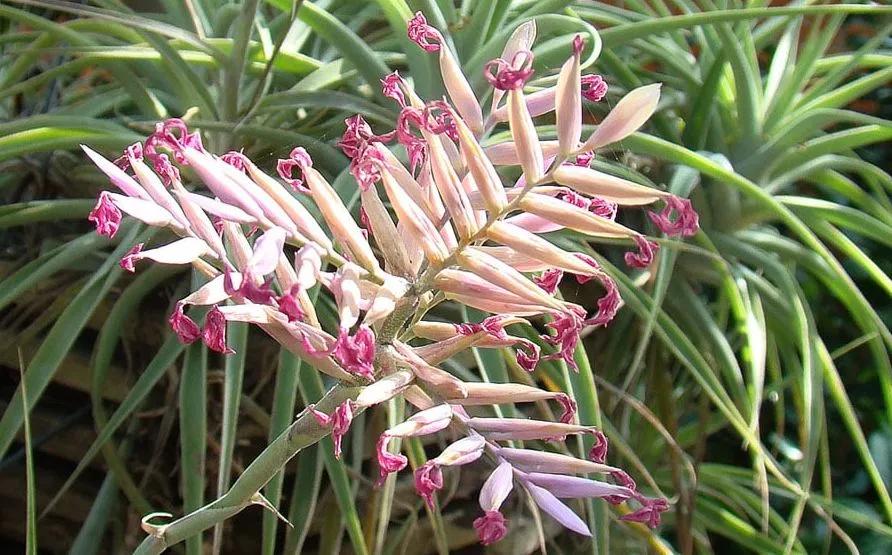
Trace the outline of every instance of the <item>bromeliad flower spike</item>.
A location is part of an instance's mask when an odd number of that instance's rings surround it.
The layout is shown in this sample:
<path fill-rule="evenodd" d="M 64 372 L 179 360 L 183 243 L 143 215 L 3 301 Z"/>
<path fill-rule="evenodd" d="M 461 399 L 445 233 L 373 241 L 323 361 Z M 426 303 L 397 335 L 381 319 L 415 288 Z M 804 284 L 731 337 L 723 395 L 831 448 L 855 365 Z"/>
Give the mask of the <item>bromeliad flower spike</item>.
<path fill-rule="evenodd" d="M 697 216 L 689 201 L 589 168 L 593 151 L 635 132 L 657 108 L 659 85 L 648 85 L 627 93 L 589 138 L 582 137 L 582 101 L 600 101 L 608 89 L 603 77 L 581 74 L 582 39 L 577 37 L 554 86 L 526 95 L 525 85 L 532 76 L 534 23 L 527 23 L 514 33 L 500 58 L 486 64 L 485 75 L 493 88 L 493 104 L 486 115 L 443 37 L 419 12 L 409 21 L 408 36 L 425 51 L 437 54 L 448 97 L 425 102 L 397 72 L 381 80 L 385 93 L 401 110 L 393 131 L 376 134 L 359 114 L 349 119 L 341 144 L 360 189 L 361 216 L 356 219 L 302 147 L 277 164 L 278 177 L 267 174 L 242 153 L 210 154 L 182 120 L 163 121 L 143 144 L 132 145 L 115 164 L 85 146 L 84 150 L 120 192 L 102 192 L 90 217 L 100 234 L 114 236 L 124 213 L 153 226 L 166 228 L 179 238 L 163 246 L 135 245 L 120 262 L 131 273 L 146 259 L 165 264 L 191 264 L 209 277 L 207 283 L 176 303 L 168 322 L 182 343 L 204 341 L 214 352 L 233 353 L 226 340 L 227 322 L 253 322 L 287 349 L 333 380 L 359 387 L 360 393 L 326 413 L 310 405 L 308 413 L 332 434 L 337 456 L 356 413 L 401 394 L 418 412 L 382 433 L 376 444 L 380 481 L 408 466 L 405 456 L 391 451 L 392 439 L 447 433 L 455 441 L 415 470 L 415 488 L 427 503 L 433 503 L 453 467 L 484 462 L 495 467 L 480 491 L 481 516 L 473 523 L 482 544 L 497 542 L 509 532 L 511 522 L 500 511 L 510 495 L 525 495 L 565 527 L 588 536 L 588 527 L 561 499 L 583 497 L 630 505 L 621 518 L 656 526 L 669 503 L 642 495 L 626 472 L 607 464 L 607 439 L 598 429 L 576 423 L 576 404 L 568 395 L 519 384 L 468 383 L 437 366 L 470 347 L 513 349 L 520 367 L 533 372 L 540 358 L 561 360 L 575 369 L 573 354 L 583 328 L 608 325 L 623 304 L 613 279 L 592 257 L 560 248 L 541 235 L 565 227 L 592 237 L 625 239 L 636 246 L 625 258 L 632 268 L 649 266 L 658 250 L 657 243 L 615 221 L 617 209 L 662 203 L 649 219 L 665 234 L 684 238 L 698 232 Z M 498 404 L 554 401 L 563 415 L 556 421 L 488 417 L 485 407 Z M 603 291 L 594 313 L 553 295 L 565 271 L 581 281 L 595 279 Z M 595 440 L 588 461 L 549 451 L 513 448 L 511 441 L 556 442 L 573 434 L 594 434 Z M 450 301 L 493 314 L 479 323 L 446 323 L 423 319 L 436 304 Z M 323 329 L 307 291 L 318 285 L 330 293 L 337 308 L 338 327 Z M 543 320 L 548 331 L 540 344 L 508 334 L 509 325 L 530 325 L 533 318 Z M 540 141 L 532 118 L 555 111 L 558 141 Z M 485 147 L 481 144 L 493 127 L 506 123 L 512 140 Z M 506 186 L 499 166 L 520 166 L 520 180 Z M 193 305 L 210 307 L 201 326 L 186 313 Z M 195 176 L 207 189 L 186 188 L 186 176 Z M 323 221 L 316 221 L 304 203 L 315 203 Z M 604 481 L 577 476 L 595 473 L 610 478 Z"/>

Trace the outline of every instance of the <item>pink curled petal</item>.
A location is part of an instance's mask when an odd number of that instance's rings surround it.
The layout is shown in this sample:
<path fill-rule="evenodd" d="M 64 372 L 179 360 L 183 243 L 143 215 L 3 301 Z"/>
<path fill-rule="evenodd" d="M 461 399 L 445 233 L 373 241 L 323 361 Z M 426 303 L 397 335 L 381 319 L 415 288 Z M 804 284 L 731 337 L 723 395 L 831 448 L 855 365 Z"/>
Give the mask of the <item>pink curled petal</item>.
<path fill-rule="evenodd" d="M 279 311 L 286 315 L 289 322 L 303 321 L 306 315 L 300 306 L 296 298 L 296 294 L 298 290 L 299 290 L 297 285 L 291 292 L 288 292 L 280 296 L 275 300 Z"/>
<path fill-rule="evenodd" d="M 315 404 L 311 404 L 306 407 L 308 411 L 313 417 L 320 426 L 329 426 L 332 422 L 332 417 L 315 408 Z"/>
<path fill-rule="evenodd" d="M 175 308 L 168 320 L 170 326 L 177 336 L 180 342 L 184 344 L 191 344 L 201 337 L 201 331 L 195 322 L 190 318 L 184 314 L 184 305 L 178 302 Z"/>
<path fill-rule="evenodd" d="M 653 261 L 655 255 L 659 250 L 659 245 L 640 235 L 636 235 L 634 239 L 638 248 L 638 252 L 627 252 L 624 256 L 625 261 L 628 266 L 636 268 L 647 268 Z"/>
<path fill-rule="evenodd" d="M 131 273 L 135 273 L 135 263 L 141 259 L 140 254 L 145 243 L 138 243 L 128 250 L 119 262 L 119 266 L 124 270 Z"/>
<path fill-rule="evenodd" d="M 573 40 L 572 45 L 572 51 L 574 55 L 579 56 L 582 52 L 585 46 L 585 41 L 582 35 L 576 35 Z"/>
<path fill-rule="evenodd" d="M 443 487 L 443 479 L 441 467 L 433 461 L 429 460 L 416 470 L 414 474 L 414 483 L 416 491 L 425 501 L 428 506 L 433 506 L 433 494 Z"/>
<path fill-rule="evenodd" d="M 563 408 L 563 412 L 560 417 L 560 422 L 567 424 L 573 423 L 577 410 L 577 404 L 571 397 L 565 394 L 559 394 L 556 398 Z"/>
<path fill-rule="evenodd" d="M 502 461 L 490 475 L 482 487 L 479 496 L 479 503 L 482 509 L 486 512 L 498 510 L 513 489 L 513 468 L 511 464 L 506 461 Z"/>
<path fill-rule="evenodd" d="M 552 321 L 545 326 L 555 331 L 555 335 L 542 335 L 542 339 L 550 344 L 559 346 L 559 352 L 546 356 L 545 360 L 562 359 L 573 371 L 578 371 L 574 356 L 575 349 L 579 339 L 579 333 L 584 325 L 583 314 L 574 309 L 558 312 L 552 314 Z"/>
<path fill-rule="evenodd" d="M 332 438 L 334 445 L 334 453 L 336 458 L 340 459 L 342 448 L 342 441 L 344 436 L 349 430 L 354 414 L 351 400 L 347 400 L 337 407 L 331 416 L 332 428 Z"/>
<path fill-rule="evenodd" d="M 585 536 L 591 536 L 589 529 L 579 516 L 547 490 L 532 483 L 527 483 L 526 487 L 534 501 L 542 510 L 550 515 L 562 525 L 566 528 Z"/>
<path fill-rule="evenodd" d="M 525 371 L 530 372 L 534 371 L 541 357 L 539 346 L 531 341 L 522 339 L 519 343 L 520 347 L 517 348 L 515 357 L 517 362 Z"/>
<path fill-rule="evenodd" d="M 650 528 L 655 528 L 660 525 L 661 517 L 661 513 L 667 511 L 670 507 L 669 503 L 666 499 L 660 498 L 649 498 L 642 496 L 636 498 L 643 506 L 639 509 L 631 513 L 621 516 L 619 520 L 643 523 L 647 524 Z"/>
<path fill-rule="evenodd" d="M 664 233 L 671 236 L 678 236 L 689 237 L 695 235 L 699 229 L 699 219 L 698 215 L 694 210 L 690 200 L 674 196 L 665 197 L 666 206 L 659 214 L 652 212 L 648 213 L 649 217 L 660 229 Z"/>
<path fill-rule="evenodd" d="M 219 157 L 221 160 L 236 169 L 242 172 L 246 171 L 248 159 L 242 151 L 231 151 Z"/>
<path fill-rule="evenodd" d="M 533 278 L 534 282 L 545 291 L 550 294 L 555 294 L 563 276 L 563 271 L 556 268 L 552 268 L 545 271 L 540 275 Z"/>
<path fill-rule="evenodd" d="M 398 72 L 399 71 L 395 71 L 381 80 L 382 90 L 383 95 L 393 99 L 402 107 L 406 106 L 405 96 L 402 90 L 403 81 Z"/>
<path fill-rule="evenodd" d="M 216 305 L 206 316 L 205 324 L 202 330 L 202 338 L 207 347 L 216 352 L 223 354 L 234 354 L 235 351 L 228 347 L 226 343 L 226 318 Z"/>
<path fill-rule="evenodd" d="M 602 77 L 603 76 L 591 74 L 592 75 L 586 75 L 581 78 L 581 91 L 583 98 L 584 98 L 592 102 L 599 102 L 605 97 L 608 91 L 608 85 Z"/>
<path fill-rule="evenodd" d="M 400 454 L 394 454 L 387 451 L 387 447 L 390 437 L 384 432 L 379 438 L 376 444 L 376 452 L 380 475 L 375 486 L 380 486 L 390 473 L 399 472 L 407 466 L 408 462 L 407 458 Z"/>
<path fill-rule="evenodd" d="M 436 29 L 428 24 L 426 19 L 422 12 L 418 11 L 407 23 L 407 34 L 410 40 L 411 40 L 427 52 L 435 52 L 440 50 L 443 37 Z"/>
<path fill-rule="evenodd" d="M 595 440 L 593 445 L 588 454 L 589 460 L 601 464 L 605 463 L 608 451 L 609 443 L 605 434 L 601 430 L 596 430 L 591 433 L 593 433 Z M 633 490 L 634 488 L 634 482 L 633 484 Z"/>
<path fill-rule="evenodd" d="M 582 167 L 589 167 L 595 156 L 593 151 L 587 151 L 576 155 L 575 159 L 572 163 L 577 166 Z"/>
<path fill-rule="evenodd" d="M 533 54 L 531 50 L 520 50 L 515 53 L 510 62 L 500 58 L 488 62 L 484 67 L 484 75 L 487 80 L 495 89 L 503 91 L 521 89 L 532 76 L 534 72 L 532 68 Z"/>
<path fill-rule="evenodd" d="M 495 510 L 485 512 L 484 516 L 474 519 L 473 526 L 477 532 L 480 543 L 485 546 L 490 545 L 499 541 L 507 534 L 507 529 L 506 520 L 501 512 Z"/>
<path fill-rule="evenodd" d="M 103 190 L 98 197 L 97 203 L 88 215 L 88 220 L 94 223 L 96 227 L 96 231 L 99 235 L 111 238 L 116 234 L 123 216 L 118 208 L 112 201 L 109 193 Z"/>
<path fill-rule="evenodd" d="M 336 360 L 349 372 L 367 379 L 374 379 L 374 373 L 373 365 L 375 354 L 375 341 L 374 334 L 368 326 L 362 325 L 354 335 L 350 336 L 346 330 L 342 329 L 335 344 L 333 354 Z"/>

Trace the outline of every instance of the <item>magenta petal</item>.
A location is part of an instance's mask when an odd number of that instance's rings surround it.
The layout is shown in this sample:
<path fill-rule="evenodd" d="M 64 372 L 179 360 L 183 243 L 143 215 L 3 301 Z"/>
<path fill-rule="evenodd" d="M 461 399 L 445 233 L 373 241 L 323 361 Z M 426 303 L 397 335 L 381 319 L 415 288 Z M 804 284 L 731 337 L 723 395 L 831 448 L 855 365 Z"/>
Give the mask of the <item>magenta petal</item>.
<path fill-rule="evenodd" d="M 595 437 L 595 441 L 587 457 L 592 461 L 598 463 L 605 463 L 608 450 L 608 440 L 605 434 L 601 430 L 597 430 L 592 433 Z"/>
<path fill-rule="evenodd" d="M 181 303 L 177 303 L 174 311 L 169 318 L 168 322 L 182 344 L 190 344 L 196 341 L 201 335 L 201 331 L 195 322 L 190 318 L 184 314 L 184 307 Z"/>
<path fill-rule="evenodd" d="M 638 252 L 629 252 L 625 253 L 624 259 L 627 265 L 636 268 L 647 268 L 653 261 L 655 254 L 660 248 L 658 244 L 649 240 L 643 236 L 637 234 L 635 241 L 638 248 Z"/>
<path fill-rule="evenodd" d="M 145 243 L 138 243 L 131 248 L 122 258 L 119 262 L 120 267 L 124 270 L 131 273 L 135 273 L 135 263 L 142 258 L 138 255 L 140 254 Z"/>
<path fill-rule="evenodd" d="M 433 494 L 443 487 L 443 479 L 441 467 L 432 461 L 428 461 L 414 472 L 414 482 L 416 491 L 425 501 L 429 506 L 433 506 Z"/>
<path fill-rule="evenodd" d="M 418 11 L 407 23 L 407 34 L 410 40 L 426 51 L 431 52 L 439 51 L 443 37 L 436 29 L 428 24 L 426 19 L 422 12 Z"/>
<path fill-rule="evenodd" d="M 504 538 L 507 533 L 506 518 L 497 510 L 485 512 L 485 515 L 474 520 L 473 525 L 478 535 L 481 545 L 489 545 L 497 542 Z"/>
<path fill-rule="evenodd" d="M 398 472 L 407 466 L 408 461 L 406 457 L 400 454 L 394 454 L 387 451 L 387 444 L 390 438 L 385 432 L 379 438 L 376 444 L 377 459 L 379 467 L 380 476 L 375 485 L 381 485 L 389 474 L 394 472 Z"/>
<path fill-rule="evenodd" d="M 120 210 L 115 206 L 110 197 L 108 192 L 102 191 L 99 196 L 96 204 L 88 216 L 88 220 L 92 222 L 96 225 L 96 230 L 99 235 L 111 238 L 117 233 L 122 217 Z"/>
<path fill-rule="evenodd" d="M 226 319 L 222 312 L 215 306 L 206 316 L 205 324 L 202 330 L 202 338 L 205 344 L 212 350 L 224 354 L 234 354 L 233 350 L 226 345 Z"/>

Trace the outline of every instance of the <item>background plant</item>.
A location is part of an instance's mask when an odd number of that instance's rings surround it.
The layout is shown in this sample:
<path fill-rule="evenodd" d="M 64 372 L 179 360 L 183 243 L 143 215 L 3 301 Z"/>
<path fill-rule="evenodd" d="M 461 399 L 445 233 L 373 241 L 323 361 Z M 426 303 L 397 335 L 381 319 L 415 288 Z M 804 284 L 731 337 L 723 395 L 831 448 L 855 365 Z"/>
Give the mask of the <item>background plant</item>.
<path fill-rule="evenodd" d="M 216 469 L 214 442 L 204 458 L 204 428 L 211 429 L 226 469 L 233 457 L 246 459 L 287 424 L 300 400 L 290 395 L 301 373 L 285 359 L 274 372 L 269 351 L 252 335 L 252 360 L 209 365 L 199 350 L 180 361 L 176 343 L 159 338 L 151 348 L 131 348 L 146 328 L 121 329 L 140 310 L 160 306 L 139 322 L 156 322 L 183 277 L 155 270 L 130 283 L 118 275 L 116 246 L 81 233 L 99 178 L 72 149 L 82 141 L 115 151 L 148 132 L 150 122 L 197 107 L 189 121 L 213 133 L 214 150 L 241 144 L 258 163 L 283 157 L 291 144 L 305 144 L 348 201 L 356 187 L 343 170 L 347 161 L 332 147 L 346 115 L 359 111 L 375 126 L 394 120 L 392 105 L 379 97 L 376 80 L 394 68 L 414 78 L 427 99 L 442 95 L 433 60 L 405 40 L 404 22 L 416 7 L 424 9 L 440 29 L 448 29 L 469 76 L 496 55 L 513 24 L 535 16 L 543 40 L 536 52 L 541 67 L 554 67 L 585 23 L 597 27 L 605 44 L 596 69 L 612 87 L 607 104 L 635 85 L 662 80 L 664 101 L 651 127 L 595 161 L 598 168 L 638 167 L 630 176 L 645 183 L 666 183 L 677 193 L 692 188 L 704 230 L 693 247 L 676 253 L 667 245 L 654 275 L 619 282 L 628 306 L 611 330 L 587 337 L 585 347 L 594 378 L 569 376 L 585 422 L 601 420 L 634 469 L 649 468 L 661 490 L 677 495 L 675 517 L 660 532 L 675 550 L 721 550 L 730 544 L 755 545 L 766 552 L 842 546 L 843 531 L 865 550 L 881 551 L 889 536 L 888 455 L 889 384 L 888 277 L 889 175 L 881 165 L 883 149 L 863 150 L 889 140 L 889 122 L 855 110 L 858 99 L 878 99 L 889 76 L 887 9 L 873 6 L 801 5 L 780 8 L 702 3 L 627 3 L 622 9 L 600 3 L 522 2 L 410 3 L 381 1 L 371 6 L 358 2 L 305 4 L 294 15 L 289 2 L 221 6 L 205 2 L 171 3 L 134 15 L 115 2 L 85 6 L 34 2 L 0 6 L 4 26 L 2 159 L 7 277 L 2 283 L 4 364 L 16 370 L 21 345 L 28 379 L 28 398 L 40 408 L 60 402 L 92 417 L 109 473 L 77 541 L 89 546 L 109 521 L 132 533 L 136 526 L 109 508 L 120 492 L 134 516 L 173 507 L 181 481 L 185 508 L 200 500 L 205 473 L 183 472 L 180 480 L 166 478 L 182 457 Z M 319 492 L 323 508 L 332 490 L 357 491 L 357 473 L 334 475 L 319 453 L 300 458 L 294 488 Z M 347 511 L 343 522 L 312 529 L 322 549 L 339 544 L 345 526 L 382 539 L 384 528 L 364 526 L 371 516 Z M 642 539 L 602 520 L 596 548 L 638 549 Z M 484 352 L 461 367 L 499 382 L 512 370 L 503 359 Z M 72 374 L 78 358 L 91 357 L 91 379 L 66 379 L 89 393 L 71 404 L 71 394 L 49 383 Z M 292 550 L 314 521 L 306 506 L 281 506 L 295 527 L 283 544 Z M 411 510 L 391 525 L 389 550 L 428 522 Z M 23 418 L 12 403 L 0 423 L 0 440 L 8 457 Z M 182 406 L 179 422 L 172 410 L 149 426 L 133 414 L 141 407 Z M 874 34 L 855 44 L 838 44 L 844 30 L 868 20 Z M 244 391 L 242 418 L 220 417 L 220 401 Z M 103 403 L 103 385 L 125 376 L 117 407 Z M 34 428 L 36 440 L 71 437 L 72 428 L 53 430 Z M 761 453 L 776 457 L 787 483 L 766 471 Z M 276 521 L 267 516 L 261 545 L 271 553 Z M 551 387 L 567 388 L 561 373 L 545 371 L 540 377 Z M 181 379 L 167 368 L 223 380 Z M 588 298 L 585 287 L 569 287 L 567 298 Z M 122 369 L 129 351 L 135 372 Z M 5 474 L 21 466 L 7 458 Z M 236 436 L 249 443 L 234 449 Z"/>

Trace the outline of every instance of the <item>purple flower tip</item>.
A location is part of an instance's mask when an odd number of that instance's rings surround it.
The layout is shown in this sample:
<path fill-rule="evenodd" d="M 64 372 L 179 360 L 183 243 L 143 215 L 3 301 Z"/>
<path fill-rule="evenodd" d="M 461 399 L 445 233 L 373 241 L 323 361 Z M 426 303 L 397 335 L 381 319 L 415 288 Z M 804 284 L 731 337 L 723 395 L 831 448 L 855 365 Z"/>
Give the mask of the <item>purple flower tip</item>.
<path fill-rule="evenodd" d="M 573 40 L 572 48 L 573 50 L 573 54 L 577 56 L 581 54 L 583 50 L 585 45 L 585 41 L 581 35 L 576 35 Z"/>
<path fill-rule="evenodd" d="M 295 190 L 306 193 L 310 192 L 308 188 L 303 187 L 303 183 L 300 179 L 292 177 L 293 169 L 297 168 L 302 170 L 312 166 L 312 159 L 303 147 L 296 147 L 290 154 L 288 159 L 279 159 L 277 163 L 277 173 L 283 180 Z"/>
<path fill-rule="evenodd" d="M 418 11 L 407 23 L 407 32 L 409 39 L 428 52 L 435 52 L 440 50 L 443 37 L 436 29 L 428 24 L 426 19 L 422 12 Z"/>
<path fill-rule="evenodd" d="M 553 320 L 545 326 L 555 331 L 555 335 L 543 335 L 542 339 L 552 345 L 559 346 L 559 352 L 547 356 L 545 360 L 562 359 L 576 372 L 577 366 L 573 357 L 574 352 L 579 339 L 579 333 L 584 324 L 584 314 L 580 314 L 577 308 L 561 312 L 557 312 L 552 315 Z"/>
<path fill-rule="evenodd" d="M 563 271 L 556 268 L 551 268 L 543 272 L 538 277 L 534 277 L 533 280 L 541 289 L 550 294 L 554 294 L 557 290 L 563 276 Z"/>
<path fill-rule="evenodd" d="M 608 451 L 608 440 L 605 434 L 599 430 L 595 430 L 593 434 L 595 438 L 595 442 L 589 452 L 588 457 L 591 461 L 602 464 L 605 463 Z"/>
<path fill-rule="evenodd" d="M 174 311 L 169 318 L 168 322 L 172 329 L 176 334 L 180 342 L 184 344 L 190 344 L 196 341 L 201 335 L 201 331 L 195 322 L 190 318 L 184 314 L 184 305 L 181 303 L 177 303 Z"/>
<path fill-rule="evenodd" d="M 525 371 L 530 372 L 534 371 L 540 359 L 540 349 L 538 345 L 528 340 L 522 340 L 519 342 L 520 347 L 516 349 L 516 361 Z"/>
<path fill-rule="evenodd" d="M 699 229 L 699 219 L 698 215 L 694 210 L 690 200 L 674 196 L 671 196 L 665 199 L 666 205 L 660 213 L 650 212 L 648 214 L 650 218 L 660 229 L 664 233 L 671 236 L 678 236 L 689 237 L 695 235 Z"/>
<path fill-rule="evenodd" d="M 494 510 L 485 512 L 484 516 L 478 518 L 472 523 L 477 532 L 481 545 L 488 545 L 500 541 L 507 533 L 506 520 L 500 511 Z"/>
<path fill-rule="evenodd" d="M 589 151 L 578 154 L 574 160 L 572 164 L 581 167 L 590 167 L 591 163 L 595 156 L 593 151 Z"/>
<path fill-rule="evenodd" d="M 351 173 L 362 191 L 367 191 L 377 183 L 381 178 L 379 166 L 382 160 L 382 156 L 378 149 L 364 142 L 357 154 L 352 160 L 349 167 Z"/>
<path fill-rule="evenodd" d="M 307 405 L 307 409 L 320 426 L 332 426 L 332 438 L 334 445 L 334 451 L 335 457 L 339 459 L 341 454 L 342 439 L 349 429 L 354 415 L 352 401 L 346 400 L 333 411 L 331 415 L 327 415 L 315 408 L 313 404 Z"/>
<path fill-rule="evenodd" d="M 279 311 L 286 315 L 289 321 L 290 322 L 303 321 L 305 315 L 298 303 L 296 297 L 297 291 L 293 290 L 292 291 L 284 294 L 276 299 Z"/>
<path fill-rule="evenodd" d="M 406 102 L 404 94 L 401 87 L 404 82 L 397 71 L 395 71 L 381 80 L 382 90 L 384 96 L 394 99 L 402 107 L 406 107 Z"/>
<path fill-rule="evenodd" d="M 228 347 L 226 343 L 226 319 L 222 312 L 215 306 L 207 315 L 201 334 L 204 343 L 212 350 L 224 354 L 233 354 L 235 351 Z"/>
<path fill-rule="evenodd" d="M 108 192 L 102 191 L 99 196 L 96 204 L 88 216 L 88 220 L 94 223 L 98 234 L 110 238 L 116 234 L 122 219 L 122 215 L 119 209 L 114 205 Z"/>
<path fill-rule="evenodd" d="M 625 253 L 624 260 L 628 266 L 636 268 L 646 268 L 652 263 L 655 255 L 659 248 L 658 244 L 649 240 L 643 236 L 639 235 L 634 237 L 639 252 L 629 252 Z"/>
<path fill-rule="evenodd" d="M 394 472 L 398 472 L 407 466 L 408 461 L 406 457 L 400 454 L 390 453 L 387 449 L 387 445 L 390 438 L 385 432 L 379 438 L 376 445 L 377 457 L 380 473 L 380 477 L 376 483 L 377 487 L 381 485 L 389 474 Z"/>
<path fill-rule="evenodd" d="M 221 160 L 242 172 L 246 170 L 248 159 L 241 151 L 231 151 L 221 156 Z"/>
<path fill-rule="evenodd" d="M 484 75 L 488 82 L 495 88 L 501 90 L 509 90 L 522 88 L 530 78 L 534 72 L 532 68 L 533 54 L 531 50 L 521 50 L 516 53 L 510 63 L 500 57 L 487 63 L 484 67 Z"/>
<path fill-rule="evenodd" d="M 560 418 L 560 422 L 566 424 L 572 423 L 577 411 L 577 403 L 569 396 L 565 394 L 561 394 L 555 399 L 563 406 L 563 412 Z"/>
<path fill-rule="evenodd" d="M 414 472 L 414 483 L 416 491 L 425 501 L 429 506 L 433 506 L 433 493 L 443 487 L 443 479 L 441 467 L 433 461 L 428 461 Z"/>
<path fill-rule="evenodd" d="M 119 263 L 120 267 L 124 270 L 131 273 L 135 273 L 135 263 L 142 258 L 138 255 L 140 254 L 145 243 L 138 243 L 131 248 L 122 258 Z"/>
<path fill-rule="evenodd" d="M 374 334 L 368 326 L 362 325 L 352 337 L 347 330 L 342 329 L 334 346 L 333 354 L 336 360 L 349 372 L 367 379 L 373 379 L 374 375 L 373 364 L 375 353 L 375 339 Z"/>
<path fill-rule="evenodd" d="M 655 528 L 659 526 L 661 519 L 661 513 L 667 511 L 670 506 L 667 499 L 659 498 L 648 498 L 640 495 L 636 498 L 643 506 L 636 511 L 627 514 L 620 517 L 621 520 L 643 523 L 647 524 L 650 528 Z"/>
<path fill-rule="evenodd" d="M 603 78 L 599 75 L 589 74 L 591 75 L 586 75 L 581 78 L 582 94 L 583 97 L 592 102 L 597 102 L 601 100 L 606 96 L 608 89 L 607 85 Z"/>

